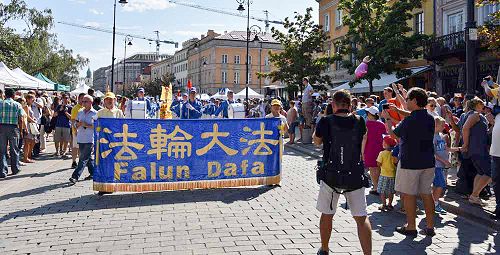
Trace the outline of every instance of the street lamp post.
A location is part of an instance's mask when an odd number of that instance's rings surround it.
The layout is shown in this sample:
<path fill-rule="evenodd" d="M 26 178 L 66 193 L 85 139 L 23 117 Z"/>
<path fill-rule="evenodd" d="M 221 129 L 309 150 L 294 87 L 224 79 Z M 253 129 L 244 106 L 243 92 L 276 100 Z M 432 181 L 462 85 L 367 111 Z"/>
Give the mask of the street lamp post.
<path fill-rule="evenodd" d="M 249 24 L 250 14 L 250 1 L 252 0 L 236 0 L 239 5 L 237 9 L 240 13 L 244 11 L 245 11 L 245 6 L 244 8 L 243 4 L 247 3 L 247 15 L 246 42 L 246 82 L 245 95 L 246 105 L 245 110 L 247 115 L 248 113 L 249 107 L 248 96 L 249 76 L 249 52 L 250 28 Z"/>
<path fill-rule="evenodd" d="M 466 54 L 466 90 L 467 94 L 474 94 L 475 89 L 476 85 L 476 49 L 477 31 L 477 27 L 476 23 L 474 19 L 474 12 L 475 0 L 467 0 L 467 21 L 465 25 Z"/>
<path fill-rule="evenodd" d="M 113 21 L 113 34 L 112 39 L 113 37 L 112 48 L 112 56 L 111 75 L 111 82 L 110 86 L 111 92 L 113 92 L 114 86 L 114 66 L 115 57 L 114 55 L 115 51 L 115 47 L 116 27 L 116 0 L 114 0 L 114 4 Z M 119 3 L 123 6 L 128 3 L 127 0 L 119 0 Z"/>
<path fill-rule="evenodd" d="M 253 25 L 249 28 L 250 32 L 251 30 L 255 35 L 253 39 L 254 46 L 257 47 L 257 43 L 258 45 L 260 42 L 259 53 L 259 71 L 261 74 L 262 70 L 262 62 L 261 64 L 262 58 L 262 42 L 259 37 L 259 35 L 262 31 L 261 27 L 257 25 Z M 259 81 L 259 93 L 262 93 L 261 78 L 260 76 Z"/>
<path fill-rule="evenodd" d="M 123 68 L 123 82 L 122 91 L 122 95 L 125 95 L 126 77 L 126 59 L 127 45 L 130 46 L 132 46 L 132 37 L 128 36 L 126 36 L 124 40 L 124 51 Z"/>

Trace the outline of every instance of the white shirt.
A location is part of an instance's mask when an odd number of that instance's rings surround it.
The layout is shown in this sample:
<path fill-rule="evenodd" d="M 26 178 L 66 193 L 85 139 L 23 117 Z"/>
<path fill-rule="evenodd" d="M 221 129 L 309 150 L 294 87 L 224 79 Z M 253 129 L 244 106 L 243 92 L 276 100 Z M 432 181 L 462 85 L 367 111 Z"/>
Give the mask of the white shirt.
<path fill-rule="evenodd" d="M 493 128 L 492 135 L 492 142 L 490 150 L 490 155 L 496 157 L 500 157 L 500 114 L 497 114 L 495 118 L 495 124 Z"/>
<path fill-rule="evenodd" d="M 303 92 L 302 101 L 303 103 L 308 102 L 312 102 L 312 98 L 313 88 L 308 82 L 308 84 L 305 88 Z"/>

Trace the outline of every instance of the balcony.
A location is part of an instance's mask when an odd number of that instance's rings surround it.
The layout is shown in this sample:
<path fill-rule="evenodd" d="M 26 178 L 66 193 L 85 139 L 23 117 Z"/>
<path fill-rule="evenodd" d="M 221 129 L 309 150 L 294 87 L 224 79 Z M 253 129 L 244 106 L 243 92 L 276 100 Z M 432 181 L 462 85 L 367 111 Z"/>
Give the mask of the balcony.
<path fill-rule="evenodd" d="M 431 61 L 438 61 L 450 57 L 457 57 L 461 59 L 465 58 L 466 45 L 465 42 L 465 31 L 458 32 L 435 38 L 431 39 L 424 44 L 424 58 Z"/>

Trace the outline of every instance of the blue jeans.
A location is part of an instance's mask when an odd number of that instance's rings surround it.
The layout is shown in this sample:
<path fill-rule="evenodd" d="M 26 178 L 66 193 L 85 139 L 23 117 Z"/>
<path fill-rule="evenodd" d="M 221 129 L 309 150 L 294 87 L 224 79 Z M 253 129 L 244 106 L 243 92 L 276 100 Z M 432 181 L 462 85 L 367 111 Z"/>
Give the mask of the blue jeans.
<path fill-rule="evenodd" d="M 0 176 L 5 176 L 7 173 L 7 167 L 8 165 L 6 156 L 7 154 L 7 147 L 9 144 L 10 152 L 10 160 L 12 173 L 16 173 L 20 171 L 19 160 L 19 148 L 20 132 L 17 125 L 12 125 L 0 124 Z"/>
<path fill-rule="evenodd" d="M 74 171 L 72 175 L 72 178 L 77 179 L 80 177 L 85 167 L 86 166 L 87 166 L 90 176 L 92 176 L 95 168 L 94 160 L 92 155 L 93 151 L 93 144 L 91 143 L 79 143 L 79 162 L 76 169 Z"/>

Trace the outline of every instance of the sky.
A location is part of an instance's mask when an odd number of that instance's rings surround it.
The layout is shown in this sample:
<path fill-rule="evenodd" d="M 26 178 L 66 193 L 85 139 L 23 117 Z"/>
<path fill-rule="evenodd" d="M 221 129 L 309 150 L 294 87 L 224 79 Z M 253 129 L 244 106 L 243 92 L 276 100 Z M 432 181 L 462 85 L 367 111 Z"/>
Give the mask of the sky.
<path fill-rule="evenodd" d="M 128 4 L 124 6 L 117 4 L 116 27 L 119 32 L 141 35 L 147 37 L 156 38 L 155 30 L 160 31 L 160 39 L 179 42 L 179 50 L 183 41 L 206 34 L 208 29 L 212 29 L 219 33 L 236 30 L 245 31 L 246 27 L 246 19 L 193 8 L 171 3 L 167 0 L 128 0 Z M 78 28 L 57 23 L 61 21 L 96 27 L 111 30 L 113 23 L 113 0 L 25 0 L 28 5 L 40 9 L 48 8 L 52 10 L 55 21 L 53 32 L 57 34 L 58 39 L 64 46 L 73 50 L 75 54 L 79 54 L 89 59 L 89 66 L 92 71 L 111 64 L 112 34 L 105 33 Z M 305 13 L 307 7 L 314 7 L 314 19 L 317 20 L 318 3 L 314 0 L 251 0 L 250 12 L 251 16 L 265 17 L 264 10 L 268 10 L 270 20 L 282 20 L 286 17 L 292 17 L 295 12 Z M 239 13 L 235 10 L 238 6 L 237 0 L 179 0 L 178 2 L 190 3 L 225 11 Z M 127 46 L 127 56 L 140 52 L 152 52 L 156 50 L 154 43 L 138 39 L 133 39 L 132 46 Z M 115 56 L 119 62 L 124 57 L 124 37 L 116 35 L 116 43 Z M 161 44 L 160 53 L 173 54 L 176 50 L 173 44 Z M 250 25 L 258 25 L 264 30 L 263 22 L 250 20 Z M 0 2 L 7 3 L 11 0 L 0 0 Z M 80 72 L 83 76 L 87 68 Z"/>

